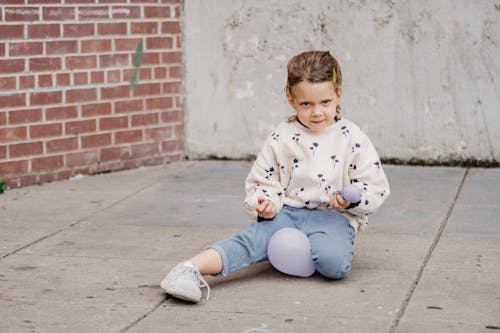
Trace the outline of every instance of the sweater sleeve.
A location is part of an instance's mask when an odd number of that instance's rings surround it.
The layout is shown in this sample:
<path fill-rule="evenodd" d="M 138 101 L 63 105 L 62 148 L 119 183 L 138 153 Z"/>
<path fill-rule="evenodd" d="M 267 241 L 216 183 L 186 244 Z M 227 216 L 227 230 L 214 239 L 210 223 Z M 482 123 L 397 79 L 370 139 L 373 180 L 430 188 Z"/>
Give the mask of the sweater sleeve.
<path fill-rule="evenodd" d="M 379 208 L 390 194 L 389 184 L 381 164 L 380 159 L 371 141 L 364 133 L 360 131 L 358 136 L 353 140 L 351 150 L 352 153 L 348 171 L 348 175 L 351 183 L 361 188 L 361 200 L 358 205 L 352 205 L 346 210 L 351 214 L 359 216 L 365 216 L 374 212 Z"/>
<path fill-rule="evenodd" d="M 263 196 L 274 204 L 279 212 L 283 205 L 281 198 L 284 192 L 280 182 L 280 176 L 275 147 L 276 149 L 277 142 L 275 139 L 276 132 L 267 138 L 252 167 L 246 179 L 245 184 L 246 197 L 244 202 L 246 211 L 252 219 L 256 219 L 258 215 L 255 209 L 258 203 L 258 197 Z"/>

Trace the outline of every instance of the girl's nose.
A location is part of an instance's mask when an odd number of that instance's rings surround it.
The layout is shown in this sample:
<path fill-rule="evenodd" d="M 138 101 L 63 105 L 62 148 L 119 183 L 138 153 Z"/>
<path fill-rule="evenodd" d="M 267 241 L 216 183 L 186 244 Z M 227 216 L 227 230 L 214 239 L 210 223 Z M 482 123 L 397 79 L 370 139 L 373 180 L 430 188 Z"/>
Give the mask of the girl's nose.
<path fill-rule="evenodd" d="M 312 109 L 312 115 L 320 115 L 321 113 L 320 107 L 318 105 L 314 105 Z"/>

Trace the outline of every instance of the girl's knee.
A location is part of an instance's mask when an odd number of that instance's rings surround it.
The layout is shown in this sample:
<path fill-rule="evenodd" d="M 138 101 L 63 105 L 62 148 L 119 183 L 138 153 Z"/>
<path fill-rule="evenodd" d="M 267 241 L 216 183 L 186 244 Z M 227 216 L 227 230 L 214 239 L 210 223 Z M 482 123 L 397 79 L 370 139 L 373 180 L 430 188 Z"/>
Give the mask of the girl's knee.
<path fill-rule="evenodd" d="M 345 278 L 351 271 L 351 256 L 333 255 L 326 256 L 313 258 L 313 260 L 316 270 L 321 274 L 327 278 L 337 280 Z"/>

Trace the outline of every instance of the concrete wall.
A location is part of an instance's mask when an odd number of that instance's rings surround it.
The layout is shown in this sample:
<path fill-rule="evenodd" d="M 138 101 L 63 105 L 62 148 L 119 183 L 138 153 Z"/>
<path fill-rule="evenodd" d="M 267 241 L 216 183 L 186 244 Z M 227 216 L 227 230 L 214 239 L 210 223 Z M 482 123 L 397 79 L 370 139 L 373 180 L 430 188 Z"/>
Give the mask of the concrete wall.
<path fill-rule="evenodd" d="M 413 158 L 443 161 L 469 159 L 500 161 L 500 1 L 439 0 L 411 1 L 381 0 L 368 1 L 360 0 L 267 1 L 223 0 L 212 1 L 185 0 L 185 77 L 187 121 L 186 136 L 187 154 L 191 157 L 211 156 L 239 158 L 256 153 L 269 130 L 291 113 L 284 96 L 287 60 L 295 54 L 308 49 L 330 50 L 341 63 L 345 83 L 343 106 L 346 116 L 359 124 L 370 135 L 382 157 L 405 159 Z"/>

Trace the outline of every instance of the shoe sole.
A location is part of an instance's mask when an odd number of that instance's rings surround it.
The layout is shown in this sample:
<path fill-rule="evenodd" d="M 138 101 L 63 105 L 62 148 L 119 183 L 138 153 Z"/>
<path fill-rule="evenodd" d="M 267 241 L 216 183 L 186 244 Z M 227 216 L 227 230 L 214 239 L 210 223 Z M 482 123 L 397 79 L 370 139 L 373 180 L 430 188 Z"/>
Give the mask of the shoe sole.
<path fill-rule="evenodd" d="M 196 299 L 185 295 L 176 290 L 168 289 L 164 289 L 167 293 L 168 294 L 176 298 L 186 301 L 194 303 L 198 303 L 200 300 L 201 299 Z"/>

